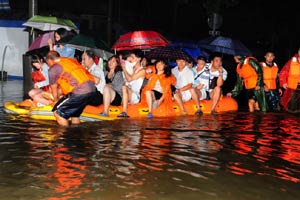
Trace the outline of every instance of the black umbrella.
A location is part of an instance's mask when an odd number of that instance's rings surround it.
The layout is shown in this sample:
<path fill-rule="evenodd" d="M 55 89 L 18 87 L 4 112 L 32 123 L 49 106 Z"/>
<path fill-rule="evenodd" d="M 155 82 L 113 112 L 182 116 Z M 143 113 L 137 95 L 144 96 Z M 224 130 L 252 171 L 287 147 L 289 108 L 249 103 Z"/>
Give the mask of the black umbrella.
<path fill-rule="evenodd" d="M 174 61 L 178 59 L 182 59 L 187 61 L 190 62 L 194 62 L 194 60 L 190 55 L 186 53 L 182 50 L 178 48 L 170 47 L 159 47 L 152 49 L 148 52 L 145 53 L 145 57 L 149 59 L 161 59 L 170 60 Z"/>
<path fill-rule="evenodd" d="M 234 55 L 248 56 L 252 55 L 251 51 L 240 41 L 239 40 L 228 37 L 218 36 L 212 36 L 199 41 L 198 44 L 199 47 L 205 49 L 215 52 L 219 52 L 223 54 Z"/>

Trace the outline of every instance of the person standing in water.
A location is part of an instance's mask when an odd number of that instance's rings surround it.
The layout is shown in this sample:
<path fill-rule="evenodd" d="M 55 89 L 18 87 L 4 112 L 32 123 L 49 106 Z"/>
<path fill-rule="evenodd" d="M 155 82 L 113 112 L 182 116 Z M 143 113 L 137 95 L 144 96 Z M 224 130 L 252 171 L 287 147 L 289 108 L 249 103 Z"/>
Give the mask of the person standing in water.
<path fill-rule="evenodd" d="M 231 92 L 227 93 L 227 97 L 228 96 L 236 97 L 243 89 L 244 86 L 247 91 L 248 103 L 249 110 L 250 112 L 254 112 L 255 110 L 259 110 L 265 112 L 267 111 L 267 106 L 264 89 L 263 75 L 263 71 L 261 66 L 257 59 L 253 57 L 239 56 L 234 56 L 234 59 L 237 64 L 236 73 L 237 71 L 237 80 L 233 90 Z"/>
<path fill-rule="evenodd" d="M 279 80 L 278 67 L 276 63 L 274 61 L 275 57 L 274 52 L 269 50 L 270 51 L 267 51 L 264 57 L 265 57 L 265 61 L 260 63 L 262 67 L 263 71 L 264 89 L 266 95 L 266 99 L 268 104 L 268 111 L 279 111 L 280 109 L 279 105 L 280 95 L 282 95 L 282 91 L 279 86 Z"/>
<path fill-rule="evenodd" d="M 80 124 L 80 117 L 86 105 L 89 105 L 95 95 L 96 91 L 95 85 L 94 78 L 76 59 L 72 58 L 64 58 L 60 57 L 56 51 L 51 51 L 47 53 L 46 61 L 50 68 L 49 71 L 49 81 L 51 89 L 55 104 L 53 110 L 54 115 L 59 125 L 65 126 L 69 126 L 69 118 L 71 118 L 72 124 Z M 59 89 L 61 90 L 63 97 L 59 99 Z"/>
<path fill-rule="evenodd" d="M 281 99 L 281 104 L 286 111 L 293 113 L 300 113 L 300 46 L 297 52 L 284 66 L 281 70 L 280 73 L 280 86 L 285 90 Z"/>

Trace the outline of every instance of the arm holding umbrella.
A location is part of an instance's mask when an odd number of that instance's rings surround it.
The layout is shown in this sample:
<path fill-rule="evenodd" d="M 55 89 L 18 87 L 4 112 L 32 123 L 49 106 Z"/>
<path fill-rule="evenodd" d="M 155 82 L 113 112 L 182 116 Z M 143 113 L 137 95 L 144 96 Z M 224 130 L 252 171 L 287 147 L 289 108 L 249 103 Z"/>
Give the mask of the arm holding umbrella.
<path fill-rule="evenodd" d="M 48 42 L 49 47 L 50 51 L 57 51 L 60 55 L 62 57 L 69 57 L 73 58 L 75 54 L 75 49 L 71 47 L 66 46 L 63 44 L 70 40 L 74 37 L 74 34 L 73 34 L 65 29 L 66 28 L 58 28 L 54 33 L 54 38 L 57 44 L 53 44 L 53 41 L 49 39 Z"/>

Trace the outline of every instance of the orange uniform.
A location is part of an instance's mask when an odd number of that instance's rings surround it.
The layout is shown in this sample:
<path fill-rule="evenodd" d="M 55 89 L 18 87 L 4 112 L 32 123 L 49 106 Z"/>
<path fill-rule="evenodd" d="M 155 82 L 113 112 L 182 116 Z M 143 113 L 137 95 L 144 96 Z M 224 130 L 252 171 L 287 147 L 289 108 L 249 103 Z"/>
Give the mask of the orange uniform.
<path fill-rule="evenodd" d="M 247 57 L 244 62 L 243 64 L 239 64 L 237 67 L 236 71 L 239 75 L 242 79 L 243 77 L 245 88 L 248 89 L 253 89 L 257 86 L 258 76 L 258 75 L 255 70 L 250 64 L 248 59 L 252 57 Z M 254 57 L 253 59 L 255 59 Z"/>
<path fill-rule="evenodd" d="M 76 60 L 72 58 L 60 58 L 55 62 L 58 64 L 63 67 L 63 71 L 60 76 L 57 82 L 59 85 L 62 91 L 65 95 L 73 91 L 74 87 L 71 83 L 72 78 L 76 79 L 76 80 L 79 86 L 80 85 L 85 82 L 90 80 L 94 82 L 95 81 L 93 76 Z"/>
<path fill-rule="evenodd" d="M 264 84 L 271 90 L 275 90 L 277 88 L 276 85 L 276 81 L 278 73 L 278 67 L 275 62 L 271 67 L 266 64 L 265 62 L 261 62 L 262 67 L 263 71 L 263 76 Z"/>
<path fill-rule="evenodd" d="M 297 58 L 295 57 L 293 57 L 291 62 L 288 76 L 287 81 L 288 86 L 287 87 L 291 89 L 296 89 L 298 84 L 300 83 L 300 63 L 299 63 Z"/>

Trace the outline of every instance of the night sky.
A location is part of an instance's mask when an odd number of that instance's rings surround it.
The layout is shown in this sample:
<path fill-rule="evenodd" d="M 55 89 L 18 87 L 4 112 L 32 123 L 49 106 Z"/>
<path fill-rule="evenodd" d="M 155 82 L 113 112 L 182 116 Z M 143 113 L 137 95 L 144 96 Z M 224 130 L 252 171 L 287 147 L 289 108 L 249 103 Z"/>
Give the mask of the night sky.
<path fill-rule="evenodd" d="M 254 54 L 254 56 L 261 57 L 266 49 L 271 49 L 275 51 L 279 64 L 284 63 L 291 55 L 295 53 L 300 44 L 299 34 L 300 28 L 298 20 L 300 16 L 299 8 L 294 5 L 295 1 L 285 0 L 287 1 L 255 0 L 151 0 L 111 0 L 112 6 L 112 23 L 111 40 L 107 41 L 107 20 L 109 0 L 91 0 L 87 1 L 71 0 L 53 0 L 49 1 L 45 0 L 38 0 L 38 14 L 43 15 L 50 15 L 70 18 L 80 24 L 81 28 L 81 32 L 101 38 L 105 41 L 111 44 L 117 39 L 120 34 L 134 30 L 154 30 L 159 32 L 166 37 L 170 39 L 191 40 L 195 42 L 208 36 L 209 27 L 207 21 L 210 12 L 218 12 L 222 18 L 222 24 L 219 29 L 221 35 L 230 37 L 241 40 Z M 12 8 L 13 17 L 23 19 L 28 19 L 28 1 L 20 0 L 9 0 Z M 95 15 L 96 17 L 91 29 L 86 20 L 82 19 L 81 15 Z"/>

